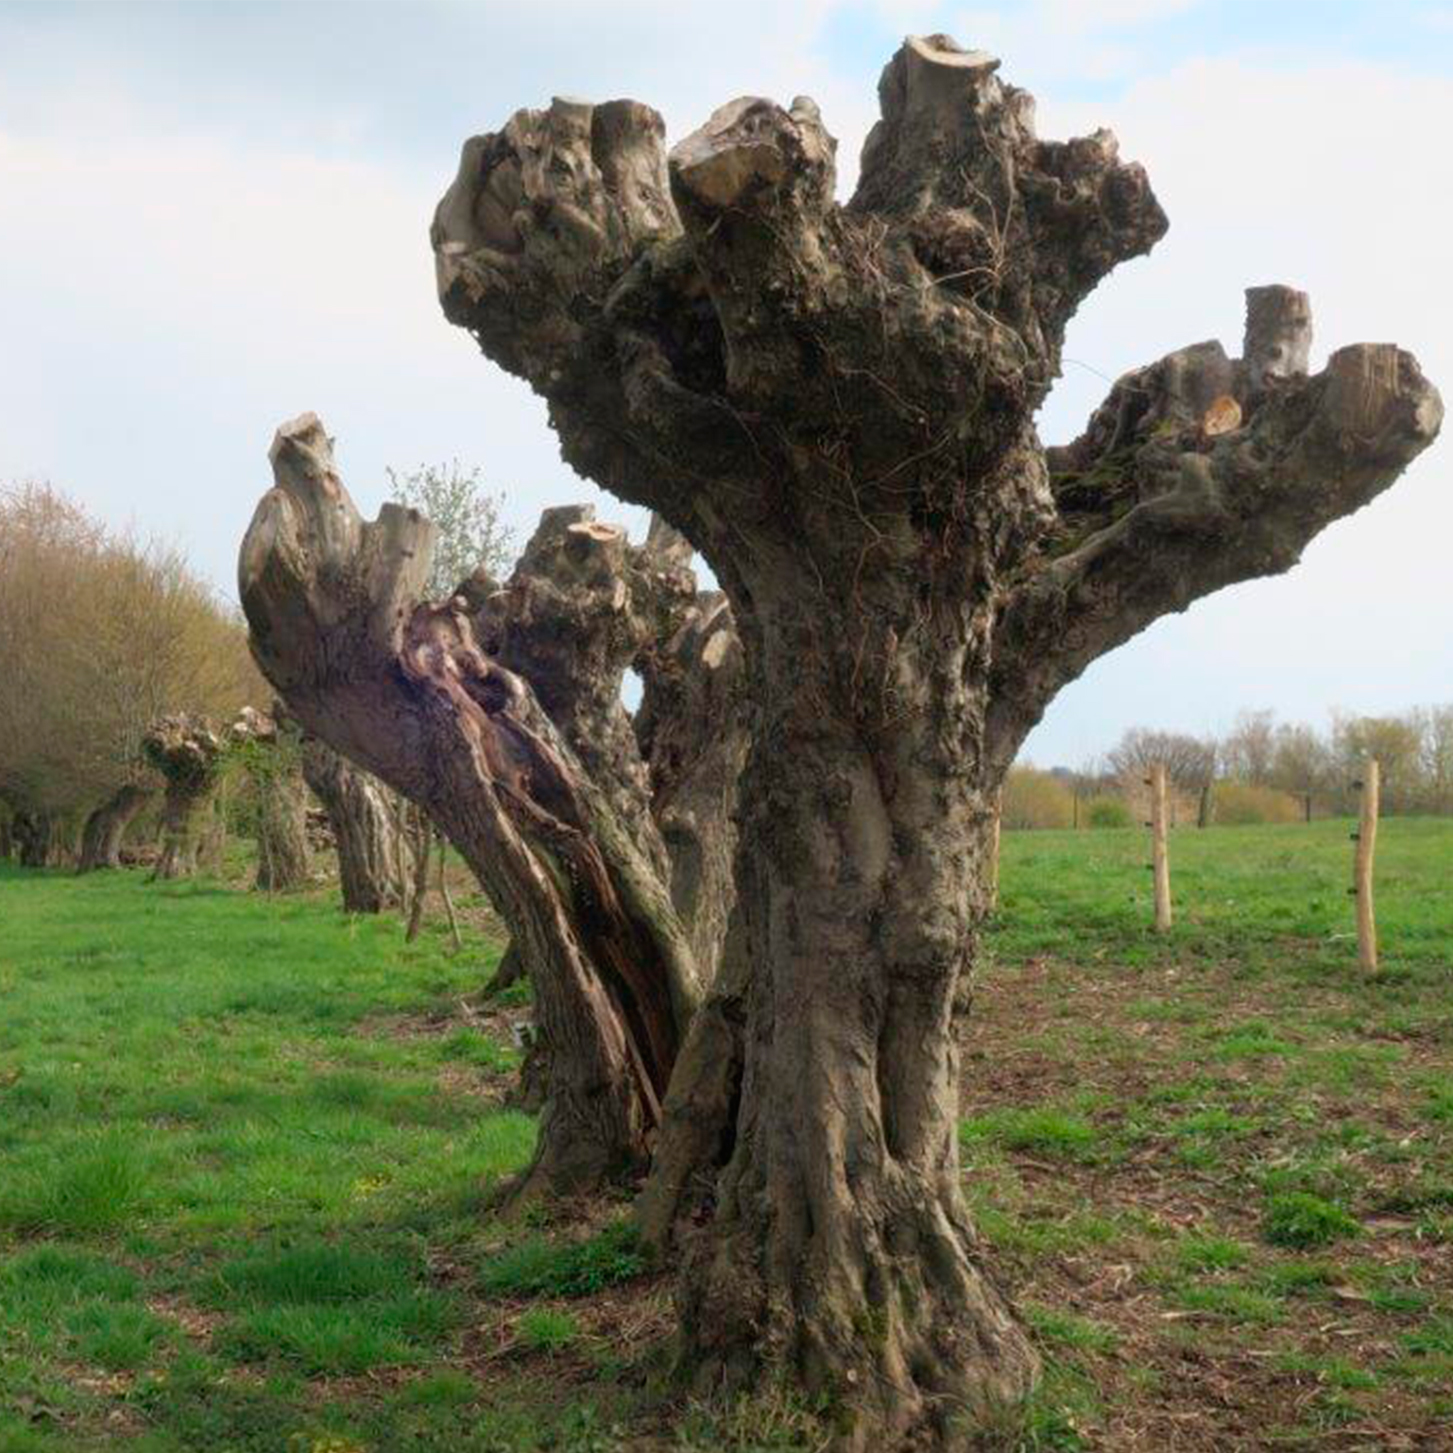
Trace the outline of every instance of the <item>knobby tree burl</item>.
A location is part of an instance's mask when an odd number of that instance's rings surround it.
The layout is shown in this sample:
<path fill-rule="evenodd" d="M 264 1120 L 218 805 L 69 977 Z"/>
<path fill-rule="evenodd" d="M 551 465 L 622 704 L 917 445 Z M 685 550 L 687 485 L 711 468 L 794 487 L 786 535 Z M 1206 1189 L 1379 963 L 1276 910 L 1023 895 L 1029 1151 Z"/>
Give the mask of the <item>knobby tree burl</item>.
<path fill-rule="evenodd" d="M 491 897 L 532 977 L 537 1017 L 550 1062 L 536 1161 L 519 1191 L 572 1191 L 645 1168 L 678 1047 L 701 993 L 691 929 L 673 905 L 671 863 L 649 804 L 649 773 L 620 697 L 621 676 L 698 605 L 682 543 L 662 529 L 639 549 L 584 509 L 549 510 L 508 583 L 479 573 L 444 603 L 420 602 L 430 563 L 433 527 L 414 510 L 389 503 L 373 524 L 362 521 L 335 472 L 330 441 L 314 415 L 282 426 L 271 450 L 276 487 L 262 500 L 242 547 L 238 578 L 256 660 L 304 728 L 423 807 L 459 850 Z M 713 891 L 731 893 L 730 877 Z"/>
<path fill-rule="evenodd" d="M 685 1364 L 705 1387 L 747 1385 L 767 1362 L 840 1399 L 852 1446 L 930 1434 L 1025 1392 L 1036 1373 L 1032 1348 L 990 1276 L 960 1196 L 955 1131 L 958 1068 L 950 1026 L 955 987 L 975 961 L 996 792 L 1018 745 L 1060 686 L 1158 617 L 1230 583 L 1288 569 L 1312 535 L 1380 493 L 1437 434 L 1442 406 L 1411 356 L 1387 344 L 1344 348 L 1308 377 L 1305 299 L 1285 288 L 1252 295 L 1245 357 L 1198 344 L 1121 381 L 1075 446 L 1046 454 L 1032 419 L 1059 369 L 1064 328 L 1080 302 L 1117 263 L 1148 251 L 1168 225 L 1141 167 L 1121 161 L 1109 132 L 1061 143 L 1036 138 L 1031 97 L 998 79 L 996 60 L 937 36 L 907 41 L 886 69 L 855 195 L 834 200 L 834 146 L 812 101 L 735 100 L 666 154 L 660 116 L 637 102 L 555 101 L 468 143 L 432 230 L 444 312 L 546 399 L 566 460 L 611 491 L 656 510 L 705 555 L 728 594 L 745 649 L 753 738 L 742 787 L 740 896 L 749 964 L 742 1075 L 713 1217 L 688 1244 L 680 1298 Z M 380 581 L 375 618 L 392 618 L 394 597 Z M 455 629 L 431 613 L 423 637 Z"/>

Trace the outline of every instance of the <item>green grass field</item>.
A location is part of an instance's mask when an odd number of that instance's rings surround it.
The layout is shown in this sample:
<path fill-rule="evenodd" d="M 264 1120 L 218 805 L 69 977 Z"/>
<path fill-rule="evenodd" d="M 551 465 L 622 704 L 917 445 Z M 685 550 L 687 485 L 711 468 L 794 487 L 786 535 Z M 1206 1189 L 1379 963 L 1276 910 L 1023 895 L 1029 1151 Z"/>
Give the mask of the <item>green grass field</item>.
<path fill-rule="evenodd" d="M 223 884 L 149 885 L 138 872 L 74 878 L 0 867 L 0 1453 L 126 1448 L 141 1453 L 401 1453 L 812 1448 L 808 1417 L 781 1398 L 711 1415 L 673 1400 L 666 1377 L 671 1285 L 642 1266 L 620 1201 L 503 1226 L 489 1214 L 489 1189 L 530 1157 L 533 1122 L 504 1106 L 517 1058 L 510 1032 L 519 1004 L 482 1017 L 472 1006 L 501 946 L 476 930 L 459 956 L 434 932 L 407 946 L 396 920 L 349 921 L 324 893 L 269 899 Z M 1453 1449 L 1453 822 L 1388 820 L 1380 837 L 1378 887 L 1385 973 L 1368 983 L 1356 968 L 1347 824 L 1177 831 L 1171 840 L 1177 928 L 1151 933 L 1147 835 L 1129 831 L 1005 835 L 1002 897 L 963 1050 L 965 1184 L 995 1262 L 1025 1308 L 1049 1364 L 1043 1392 L 1009 1447 L 1064 1450 Z"/>

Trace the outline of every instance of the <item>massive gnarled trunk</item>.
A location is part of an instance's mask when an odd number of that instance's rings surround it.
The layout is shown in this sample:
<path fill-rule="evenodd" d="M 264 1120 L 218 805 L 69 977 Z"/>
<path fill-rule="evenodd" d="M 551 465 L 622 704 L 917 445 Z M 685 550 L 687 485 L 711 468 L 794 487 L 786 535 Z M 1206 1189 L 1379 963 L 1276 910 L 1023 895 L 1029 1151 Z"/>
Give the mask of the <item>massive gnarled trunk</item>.
<path fill-rule="evenodd" d="M 189 876 L 196 870 L 202 809 L 209 803 L 219 781 L 228 745 L 206 720 L 186 714 L 161 717 L 148 730 L 142 741 L 143 753 L 150 764 L 163 776 L 166 784 L 162 812 L 163 847 L 151 877 L 167 880 Z"/>
<path fill-rule="evenodd" d="M 699 994 L 688 938 L 672 907 L 651 820 L 606 767 L 598 785 L 523 678 L 481 649 L 475 638 L 476 611 L 503 657 L 512 654 L 514 610 L 565 611 L 564 619 L 585 630 L 593 619 L 530 585 L 491 607 L 487 583 L 473 601 L 462 595 L 441 606 L 417 603 L 432 549 L 433 528 L 415 512 L 386 504 L 376 524 L 362 522 L 334 470 L 329 440 L 310 414 L 282 427 L 271 451 L 277 487 L 262 500 L 242 547 L 238 576 L 257 661 L 303 726 L 426 809 L 479 878 L 531 966 L 537 1015 L 551 1051 L 551 1077 L 536 1159 L 523 1189 L 571 1190 L 639 1169 L 646 1161 L 672 1064 Z M 562 521 L 556 546 L 591 581 L 600 561 L 620 549 L 619 533 L 580 519 Z"/>
<path fill-rule="evenodd" d="M 335 841 L 344 911 L 374 914 L 401 906 L 399 887 L 410 879 L 409 849 L 398 829 L 383 784 L 313 735 L 303 740 L 301 762 L 306 781 L 326 810 Z"/>
<path fill-rule="evenodd" d="M 127 830 L 136 817 L 155 795 L 153 788 L 137 783 L 122 784 L 109 799 L 89 815 L 83 828 L 78 870 L 82 872 L 121 866 L 120 851 Z"/>
<path fill-rule="evenodd" d="M 1082 299 L 1118 262 L 1149 250 L 1167 226 L 1141 167 L 1121 163 L 1109 132 L 1061 144 L 1034 136 L 1032 98 L 997 79 L 997 61 L 938 36 L 908 41 L 886 69 L 855 197 L 834 202 L 833 145 L 812 102 L 734 101 L 665 157 L 660 117 L 639 103 L 557 101 L 468 144 L 433 231 L 442 306 L 496 360 L 544 394 L 567 461 L 611 490 L 658 511 L 706 555 L 729 596 L 746 653 L 754 742 L 743 783 L 742 903 L 749 960 L 739 1095 L 703 1097 L 735 1108 L 714 1217 L 688 1248 L 681 1295 L 685 1368 L 702 1388 L 748 1384 L 771 1362 L 839 1402 L 845 1448 L 939 1439 L 1028 1390 L 1036 1371 L 1031 1345 L 987 1273 L 959 1197 L 951 1004 L 975 956 L 995 798 L 1009 761 L 1055 691 L 1103 651 L 1211 589 L 1289 567 L 1307 539 L 1387 486 L 1437 432 L 1442 408 L 1411 357 L 1382 344 L 1341 350 L 1321 375 L 1304 376 L 1306 308 L 1288 289 L 1254 295 L 1251 337 L 1242 364 L 1188 369 L 1181 354 L 1154 369 L 1150 408 L 1132 379 L 1068 456 L 1045 456 L 1031 421 L 1058 370 L 1065 325 Z"/>

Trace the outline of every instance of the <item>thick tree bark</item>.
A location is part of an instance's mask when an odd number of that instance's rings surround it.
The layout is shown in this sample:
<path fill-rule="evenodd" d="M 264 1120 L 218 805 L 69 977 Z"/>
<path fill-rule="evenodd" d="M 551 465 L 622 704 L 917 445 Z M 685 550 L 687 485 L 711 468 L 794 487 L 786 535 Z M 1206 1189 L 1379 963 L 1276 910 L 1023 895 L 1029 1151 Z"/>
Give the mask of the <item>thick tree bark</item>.
<path fill-rule="evenodd" d="M 528 978 L 524 963 L 524 959 L 512 939 L 499 961 L 494 974 L 485 988 L 486 994 L 491 997 L 498 995 L 515 984 Z"/>
<path fill-rule="evenodd" d="M 476 646 L 472 606 L 462 595 L 442 607 L 416 604 L 432 551 L 432 527 L 415 512 L 386 504 L 377 524 L 363 523 L 334 472 L 330 443 L 317 419 L 307 415 L 280 429 L 272 453 L 277 486 L 261 503 L 242 547 L 239 589 L 259 664 L 303 726 L 425 808 L 479 878 L 532 967 L 537 1013 L 553 1059 L 536 1160 L 522 1190 L 567 1191 L 635 1171 L 645 1163 L 676 1050 L 699 993 L 688 938 L 674 912 L 649 834 L 650 819 L 621 797 L 618 781 L 597 787 L 524 680 Z M 562 548 L 586 556 L 614 547 L 591 525 Z"/>
<path fill-rule="evenodd" d="M 619 528 L 598 522 L 590 505 L 546 510 L 505 588 L 479 575 L 460 588 L 476 609 L 475 626 L 485 652 L 526 680 L 594 783 L 605 790 L 661 876 L 691 941 L 698 976 L 705 985 L 713 978 L 734 895 L 730 866 L 736 835 L 731 819 L 745 743 L 740 651 L 729 609 L 720 593 L 698 593 L 690 565 L 692 547 L 657 516 L 642 547 L 632 547 Z M 644 678 L 645 697 L 634 723 L 622 702 L 623 677 L 633 664 Z M 529 1071 L 535 1086 L 548 1080 L 550 1045 L 543 1035 L 533 1047 Z M 512 945 L 510 973 L 529 974 L 529 960 Z"/>
<path fill-rule="evenodd" d="M 134 819 L 155 795 L 150 787 L 128 782 L 116 790 L 113 796 L 89 815 L 83 829 L 78 871 L 85 872 L 103 868 L 115 868 L 121 865 L 120 851 L 125 834 Z"/>
<path fill-rule="evenodd" d="M 705 554 L 729 596 L 746 653 L 754 738 L 744 782 L 741 898 L 749 959 L 740 1096 L 705 1095 L 735 1117 L 715 1216 L 690 1247 L 682 1287 L 684 1367 L 702 1387 L 749 1384 L 771 1362 L 839 1403 L 845 1448 L 958 1438 L 954 1428 L 1027 1391 L 1037 1365 L 1027 1339 L 985 1272 L 957 1190 L 951 1004 L 975 953 L 994 796 L 1020 742 L 1063 682 L 1159 616 L 1227 583 L 1286 569 L 1312 534 L 1383 490 L 1438 431 L 1441 405 L 1410 356 L 1380 345 L 1340 351 L 1322 376 L 1303 378 L 1308 310 L 1286 289 L 1260 294 L 1246 361 L 1232 366 L 1209 344 L 1125 382 L 1078 446 L 1046 459 L 1032 420 L 1058 370 L 1065 326 L 1081 301 L 1116 264 L 1151 248 L 1167 226 L 1142 168 L 1121 163 L 1109 132 L 1060 144 L 1035 137 L 1032 98 L 997 79 L 997 61 L 936 36 L 908 41 L 886 69 L 856 193 L 846 208 L 834 202 L 833 144 L 812 101 L 736 100 L 664 156 L 661 118 L 640 103 L 558 101 L 467 144 L 432 231 L 445 314 L 546 398 L 568 462 L 616 493 L 657 510 Z"/>
<path fill-rule="evenodd" d="M 344 910 L 350 912 L 374 914 L 401 906 L 398 891 L 399 857 L 409 850 L 398 836 L 384 786 L 364 770 L 358 768 L 316 736 L 306 736 L 302 744 L 301 763 L 305 779 L 327 813 L 335 841 Z"/>
<path fill-rule="evenodd" d="M 60 851 L 60 824 L 51 814 L 39 811 L 19 811 L 13 817 L 13 831 L 20 865 L 29 868 L 42 868 L 52 865 Z"/>
<path fill-rule="evenodd" d="M 782 680 L 752 679 L 753 696 L 765 707 L 743 794 L 746 877 L 739 887 L 755 968 L 747 999 L 744 1075 L 732 1158 L 722 1178 L 711 1235 L 692 1245 L 681 1303 L 687 1362 L 702 1390 L 753 1383 L 762 1339 L 792 1346 L 794 1362 L 815 1386 L 843 1385 L 876 1424 L 919 1424 L 943 1404 L 982 1414 L 1022 1396 L 1034 1369 L 1033 1354 L 985 1268 L 958 1191 L 957 1052 L 950 1029 L 957 980 L 971 969 L 985 897 L 996 791 L 981 784 L 983 692 L 965 684 L 972 658 L 961 622 L 944 621 L 936 638 L 897 664 L 896 701 L 918 707 L 890 734 L 864 719 L 852 695 L 853 649 L 830 628 L 765 644 L 768 654 L 787 646 L 803 665 L 786 691 Z"/>
<path fill-rule="evenodd" d="M 737 837 L 734 819 L 748 742 L 741 645 L 725 595 L 716 592 L 700 594 L 672 634 L 637 659 L 645 689 L 634 727 L 649 770 L 651 810 L 659 826 L 669 858 L 673 901 L 691 932 L 698 967 L 706 983 L 714 981 L 736 898 L 734 871 Z"/>
<path fill-rule="evenodd" d="M 166 782 L 162 812 L 163 846 L 151 878 L 167 880 L 189 876 L 195 871 L 199 844 L 198 835 L 202 812 L 217 787 L 226 752 L 226 743 L 205 719 L 184 714 L 162 717 L 149 728 L 142 742 L 143 754 Z"/>

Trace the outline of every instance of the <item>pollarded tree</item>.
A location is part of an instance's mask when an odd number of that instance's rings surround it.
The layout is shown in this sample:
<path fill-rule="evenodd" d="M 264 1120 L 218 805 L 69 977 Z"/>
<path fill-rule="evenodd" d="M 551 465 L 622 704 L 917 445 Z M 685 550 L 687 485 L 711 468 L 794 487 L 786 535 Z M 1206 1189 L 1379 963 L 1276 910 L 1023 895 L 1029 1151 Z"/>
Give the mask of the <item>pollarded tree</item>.
<path fill-rule="evenodd" d="M 144 756 L 166 781 L 162 812 L 163 846 L 152 876 L 164 880 L 190 876 L 196 870 L 201 812 L 211 800 L 226 762 L 227 742 L 207 719 L 180 712 L 157 719 L 144 734 L 141 744 Z"/>
<path fill-rule="evenodd" d="M 250 789 L 250 814 L 257 854 L 256 889 L 263 892 L 290 891 L 306 886 L 309 880 L 309 853 L 306 825 L 308 788 L 302 771 L 301 732 L 276 702 L 271 714 L 245 707 L 227 729 L 228 746 L 234 760 L 242 764 Z"/>
<path fill-rule="evenodd" d="M 685 1366 L 704 1388 L 751 1384 L 768 1362 L 840 1398 L 851 1448 L 928 1434 L 1023 1394 L 1036 1376 L 1032 1347 L 989 1273 L 959 1193 L 953 995 L 976 957 L 997 791 L 1021 741 L 1062 685 L 1160 616 L 1233 582 L 1289 569 L 1313 534 L 1378 495 L 1437 434 L 1442 406 L 1412 357 L 1387 344 L 1343 348 L 1309 378 L 1306 299 L 1288 289 L 1253 290 L 1244 359 L 1198 344 L 1122 380 L 1075 446 L 1046 454 L 1032 420 L 1058 371 L 1065 326 L 1080 302 L 1118 262 L 1148 251 L 1167 227 L 1142 168 L 1121 161 L 1109 132 L 1060 144 L 1035 137 L 1032 98 L 998 79 L 996 60 L 938 36 L 908 41 L 886 68 L 855 196 L 834 201 L 834 146 L 812 102 L 733 101 L 665 156 L 661 117 L 641 103 L 557 101 L 465 144 L 457 179 L 439 206 L 433 234 L 442 307 L 494 359 L 545 396 L 566 460 L 613 492 L 657 510 L 706 555 L 730 598 L 746 654 L 754 736 L 742 786 L 743 875 L 738 881 L 752 969 L 733 1145 L 710 1224 L 688 1245 L 681 1298 Z"/>
<path fill-rule="evenodd" d="M 128 827 L 155 796 L 155 788 L 150 783 L 128 782 L 119 787 L 108 799 L 88 815 L 82 832 L 78 871 L 83 872 L 121 866 L 121 846 Z"/>
<path fill-rule="evenodd" d="M 0 489 L 0 758 L 0 796 L 25 818 L 31 859 L 53 859 L 74 841 L 73 827 L 90 813 L 80 850 L 83 868 L 116 861 L 120 834 L 139 805 L 137 791 L 146 784 L 140 741 L 151 722 L 165 710 L 225 715 L 240 706 L 257 684 L 239 622 L 173 549 L 109 531 L 48 485 Z"/>
<path fill-rule="evenodd" d="M 415 511 L 386 503 L 376 523 L 361 520 L 334 469 L 331 444 L 317 418 L 306 415 L 280 428 L 271 453 L 276 486 L 261 502 L 241 549 L 238 583 L 257 661 L 303 726 L 421 806 L 454 843 L 489 894 L 529 968 L 551 1067 L 536 1160 L 521 1189 L 571 1190 L 644 1167 L 683 1034 L 701 994 L 690 932 L 672 905 L 670 863 L 647 796 L 648 772 L 620 699 L 621 675 L 673 621 L 698 603 L 680 545 L 657 537 L 633 549 L 622 532 L 577 509 L 549 511 L 507 584 L 479 575 L 443 604 L 420 603 L 431 563 L 433 527 Z"/>

